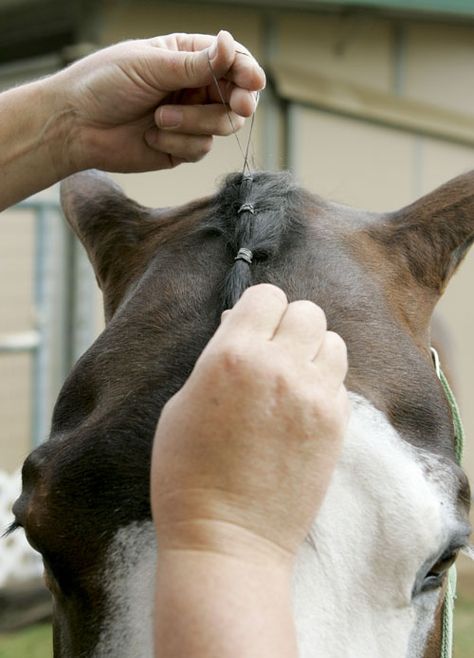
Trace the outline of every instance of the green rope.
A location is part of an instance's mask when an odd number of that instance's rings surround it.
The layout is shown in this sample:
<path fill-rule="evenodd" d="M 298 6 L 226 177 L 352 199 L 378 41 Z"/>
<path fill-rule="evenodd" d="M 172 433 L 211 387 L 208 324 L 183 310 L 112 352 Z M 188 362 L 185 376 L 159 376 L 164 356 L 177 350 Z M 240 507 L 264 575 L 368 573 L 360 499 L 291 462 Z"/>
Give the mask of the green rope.
<path fill-rule="evenodd" d="M 448 571 L 448 580 L 443 609 L 441 651 L 441 658 L 452 658 L 453 636 L 453 623 L 454 603 L 456 596 L 456 581 L 457 577 L 455 564 Z M 464 429 L 462 423 L 458 406 L 452 391 L 446 378 L 439 366 L 439 359 L 437 354 L 432 347 L 434 360 L 438 376 L 440 380 L 451 410 L 453 421 L 455 437 L 455 457 L 458 464 L 461 464 L 463 454 L 464 438 Z"/>
<path fill-rule="evenodd" d="M 463 457 L 464 439 L 464 430 L 458 406 L 456 400 L 447 380 L 443 372 L 440 369 L 439 374 L 439 378 L 442 385 L 452 413 L 455 435 L 455 455 L 457 463 L 460 465 Z"/>

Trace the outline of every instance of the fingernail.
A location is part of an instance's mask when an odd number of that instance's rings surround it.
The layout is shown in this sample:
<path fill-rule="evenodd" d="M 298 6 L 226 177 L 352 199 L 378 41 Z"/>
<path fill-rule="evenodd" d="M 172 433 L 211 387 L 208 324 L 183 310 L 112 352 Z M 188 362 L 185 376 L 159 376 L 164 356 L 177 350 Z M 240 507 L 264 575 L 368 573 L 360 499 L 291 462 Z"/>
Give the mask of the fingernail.
<path fill-rule="evenodd" d="M 179 126 L 182 122 L 183 117 L 183 113 L 180 109 L 172 107 L 162 107 L 158 113 L 157 118 L 157 125 L 162 128 L 174 128 Z"/>

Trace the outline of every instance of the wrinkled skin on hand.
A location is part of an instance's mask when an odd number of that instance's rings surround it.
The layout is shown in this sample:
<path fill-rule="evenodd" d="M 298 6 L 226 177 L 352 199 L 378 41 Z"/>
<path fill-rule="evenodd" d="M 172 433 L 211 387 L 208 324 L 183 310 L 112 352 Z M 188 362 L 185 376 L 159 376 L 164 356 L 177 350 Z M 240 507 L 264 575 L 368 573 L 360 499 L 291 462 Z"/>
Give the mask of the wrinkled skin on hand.
<path fill-rule="evenodd" d="M 148 39 L 124 42 L 98 52 L 74 64 L 48 81 L 56 86 L 61 105 L 57 113 L 66 112 L 71 120 L 70 131 L 70 148 L 68 170 L 75 171 L 91 168 L 122 172 L 135 172 L 173 167 L 180 163 L 199 160 L 211 149 L 213 135 L 226 135 L 240 128 L 256 108 L 256 93 L 265 85 L 265 75 L 251 54 L 226 31 L 215 37 L 206 35 L 176 34 Z M 217 78 L 221 92 L 216 88 Z M 226 103 L 222 103 L 221 93 Z"/>
<path fill-rule="evenodd" d="M 220 327 L 203 352 L 186 384 L 164 407 L 155 437 L 152 467 L 152 506 L 160 548 L 203 550 L 261 559 L 277 556 L 290 562 L 307 534 L 324 496 L 341 448 L 341 442 L 349 415 L 349 403 L 343 382 L 347 369 L 347 356 L 344 342 L 336 333 L 326 331 L 326 319 L 321 309 L 307 300 L 288 303 L 283 292 L 274 286 L 263 284 L 247 290 L 233 309 L 225 313 Z"/>

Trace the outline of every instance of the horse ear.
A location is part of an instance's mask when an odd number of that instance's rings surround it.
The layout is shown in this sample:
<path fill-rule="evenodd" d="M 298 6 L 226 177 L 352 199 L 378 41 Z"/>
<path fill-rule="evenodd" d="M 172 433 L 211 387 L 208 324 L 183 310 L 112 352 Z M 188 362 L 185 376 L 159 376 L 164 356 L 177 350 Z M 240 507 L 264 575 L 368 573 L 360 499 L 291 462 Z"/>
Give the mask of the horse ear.
<path fill-rule="evenodd" d="M 386 216 L 386 221 L 382 220 L 379 225 L 372 225 L 370 234 L 387 247 L 390 257 L 401 259 L 408 267 L 416 282 L 440 296 L 474 240 L 474 170 L 450 181 L 408 206 Z"/>
<path fill-rule="evenodd" d="M 84 245 L 94 269 L 98 283 L 103 292 L 106 309 L 106 315 L 110 315 L 107 310 L 112 298 L 116 300 L 120 299 L 136 268 L 137 254 L 137 245 L 141 242 L 145 218 L 149 217 L 149 211 L 124 195 L 122 189 L 105 174 L 94 170 L 90 170 L 73 175 L 61 182 L 61 202 L 64 214 L 72 229 Z"/>

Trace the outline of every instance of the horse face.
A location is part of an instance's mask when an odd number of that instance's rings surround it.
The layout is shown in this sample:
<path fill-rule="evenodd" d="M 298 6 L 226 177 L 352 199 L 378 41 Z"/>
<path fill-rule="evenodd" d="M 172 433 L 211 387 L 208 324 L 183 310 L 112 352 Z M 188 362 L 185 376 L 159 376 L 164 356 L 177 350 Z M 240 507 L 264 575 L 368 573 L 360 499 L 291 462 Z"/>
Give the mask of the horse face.
<path fill-rule="evenodd" d="M 55 409 L 50 440 L 32 453 L 23 467 L 23 492 L 14 509 L 30 540 L 44 556 L 46 579 L 54 597 L 54 644 L 56 657 L 152 658 L 153 581 L 157 549 L 149 509 L 149 466 L 154 429 L 163 404 L 186 380 L 198 355 L 217 327 L 224 302 L 229 296 L 229 274 L 244 233 L 256 257 L 251 269 L 252 283 L 267 281 L 283 287 L 290 299 L 309 298 L 325 309 L 329 327 L 345 338 L 349 355 L 348 388 L 354 404 L 341 458 L 324 503 L 297 560 L 294 582 L 294 604 L 301 654 L 304 658 L 352 656 L 359 658 L 438 656 L 440 615 L 447 567 L 468 539 L 469 488 L 464 474 L 455 462 L 452 416 L 430 360 L 429 329 L 433 307 L 464 254 L 474 232 L 473 173 L 459 178 L 398 213 L 375 215 L 332 204 L 296 188 L 287 174 L 256 174 L 250 193 L 256 212 L 251 232 L 238 221 L 240 177 L 230 178 L 216 196 L 175 210 L 154 211 L 131 202 L 104 176 L 91 172 L 74 176 L 63 184 L 63 204 L 68 219 L 87 249 L 104 295 L 107 328 L 74 368 L 62 390 Z"/>

